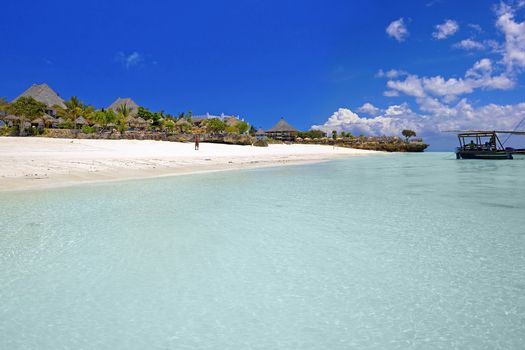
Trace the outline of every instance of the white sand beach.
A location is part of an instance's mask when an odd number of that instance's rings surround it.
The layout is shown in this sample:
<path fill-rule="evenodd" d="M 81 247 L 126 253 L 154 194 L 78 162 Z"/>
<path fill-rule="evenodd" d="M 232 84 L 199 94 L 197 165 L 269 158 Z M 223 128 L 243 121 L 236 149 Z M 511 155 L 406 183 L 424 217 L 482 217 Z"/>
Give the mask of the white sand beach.
<path fill-rule="evenodd" d="M 310 162 L 317 162 L 336 158 L 377 153 L 372 151 L 317 145 L 286 145 L 282 144 L 259 147 L 204 143 L 200 143 L 200 150 L 195 151 L 193 143 L 184 143 L 142 140 L 94 140 L 39 138 L 33 137 L 24 138 L 0 137 L 0 191 L 21 190 L 40 188 L 66 186 L 78 183 L 119 180 L 225 170 L 286 165 Z"/>

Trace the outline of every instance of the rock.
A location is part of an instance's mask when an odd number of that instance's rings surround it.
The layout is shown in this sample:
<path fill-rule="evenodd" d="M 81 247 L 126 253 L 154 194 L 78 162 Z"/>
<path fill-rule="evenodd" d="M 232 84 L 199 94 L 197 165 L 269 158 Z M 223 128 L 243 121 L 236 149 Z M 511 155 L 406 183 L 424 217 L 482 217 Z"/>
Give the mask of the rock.
<path fill-rule="evenodd" d="M 260 139 L 253 143 L 253 146 L 260 147 L 268 147 L 268 142 L 262 139 Z"/>

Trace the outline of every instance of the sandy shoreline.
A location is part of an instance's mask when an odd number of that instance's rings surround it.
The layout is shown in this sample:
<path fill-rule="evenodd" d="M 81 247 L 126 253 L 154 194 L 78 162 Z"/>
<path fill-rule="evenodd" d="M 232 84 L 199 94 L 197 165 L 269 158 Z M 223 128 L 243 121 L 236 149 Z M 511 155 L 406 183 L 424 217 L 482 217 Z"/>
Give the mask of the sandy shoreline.
<path fill-rule="evenodd" d="M 205 172 L 287 165 L 323 161 L 337 158 L 378 153 L 371 151 L 316 145 L 271 145 L 267 148 L 247 146 L 201 143 L 199 151 L 195 151 L 193 143 L 183 143 L 142 140 L 85 140 L 77 139 L 27 138 L 0 137 L 0 191 L 14 191 L 67 186 L 82 183 L 105 181 L 112 181 Z"/>

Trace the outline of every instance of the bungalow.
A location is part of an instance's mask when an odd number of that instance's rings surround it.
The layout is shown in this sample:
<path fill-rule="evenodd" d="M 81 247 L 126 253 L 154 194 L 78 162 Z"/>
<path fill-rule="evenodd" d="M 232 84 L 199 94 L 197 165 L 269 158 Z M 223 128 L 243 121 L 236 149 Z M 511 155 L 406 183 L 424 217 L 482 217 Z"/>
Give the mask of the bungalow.
<path fill-rule="evenodd" d="M 34 84 L 20 95 L 12 101 L 13 102 L 17 100 L 22 97 L 31 97 L 40 102 L 44 103 L 47 107 L 45 113 L 51 116 L 56 116 L 56 106 L 63 108 L 66 108 L 64 101 L 57 93 L 46 84 Z"/>
<path fill-rule="evenodd" d="M 122 106 L 126 106 L 130 111 L 130 116 L 136 117 L 138 114 L 138 110 L 139 106 L 130 98 L 122 98 L 118 97 L 108 108 L 108 109 L 112 109 L 114 112 L 118 112 L 118 109 L 122 107 Z"/>
<path fill-rule="evenodd" d="M 266 132 L 266 136 L 273 139 L 278 140 L 287 141 L 291 141 L 295 140 L 298 130 L 296 129 L 287 122 L 286 122 L 284 118 L 281 118 L 278 123 L 268 130 Z"/>
<path fill-rule="evenodd" d="M 258 139 L 259 140 L 264 138 L 266 134 L 264 130 L 261 128 L 260 128 L 256 131 L 255 135 L 257 140 Z"/>

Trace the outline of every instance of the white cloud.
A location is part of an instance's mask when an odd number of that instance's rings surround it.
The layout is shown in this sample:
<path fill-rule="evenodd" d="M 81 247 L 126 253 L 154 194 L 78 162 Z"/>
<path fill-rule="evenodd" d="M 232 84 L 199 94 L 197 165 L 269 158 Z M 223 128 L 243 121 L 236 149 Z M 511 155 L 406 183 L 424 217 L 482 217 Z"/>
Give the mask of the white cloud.
<path fill-rule="evenodd" d="M 387 82 L 387 87 L 392 91 L 397 91 L 405 94 L 410 96 L 419 97 L 423 97 L 425 94 L 421 81 L 416 75 L 409 75 L 402 81 L 395 81 L 391 80 Z"/>
<path fill-rule="evenodd" d="M 118 52 L 116 57 L 117 59 L 124 67 L 128 69 L 139 64 L 140 63 L 144 61 L 144 59 L 143 55 L 136 51 L 133 52 L 129 54 L 126 54 L 122 52 Z"/>
<path fill-rule="evenodd" d="M 426 114 L 420 114 L 413 112 L 407 104 L 389 106 L 382 115 L 371 118 L 365 118 L 347 108 L 340 108 L 328 118 L 324 124 L 311 126 L 312 128 L 322 130 L 329 133 L 334 130 L 339 131 L 350 131 L 355 135 L 359 134 L 374 135 L 395 135 L 399 136 L 403 129 L 411 129 L 416 131 L 418 135 L 424 136 L 435 135 L 447 130 L 464 129 L 477 129 L 481 128 L 495 130 L 512 130 L 525 116 L 525 102 L 513 105 L 504 105 L 490 104 L 479 107 L 474 107 L 465 99 L 460 100 L 455 106 L 449 107 L 443 105 L 435 100 L 430 99 L 424 102 L 430 113 Z"/>
<path fill-rule="evenodd" d="M 453 35 L 459 30 L 459 26 L 456 21 L 448 19 L 444 23 L 436 25 L 435 28 L 436 29 L 433 33 L 433 37 L 439 40 L 445 39 Z"/>
<path fill-rule="evenodd" d="M 387 97 L 395 97 L 399 96 L 399 92 L 395 90 L 387 90 L 383 92 L 383 95 Z"/>
<path fill-rule="evenodd" d="M 505 39 L 503 61 L 506 65 L 508 70 L 511 71 L 515 68 L 521 69 L 525 68 L 525 22 L 516 22 L 515 17 L 515 12 L 513 8 L 507 4 L 501 3 L 496 12 L 497 16 L 496 27 L 505 34 Z M 522 7 L 519 3 L 517 7 Z"/>
<path fill-rule="evenodd" d="M 466 50 L 484 50 L 486 46 L 482 43 L 478 41 L 476 41 L 472 39 L 465 39 L 453 45 L 456 48 L 458 48 Z"/>
<path fill-rule="evenodd" d="M 390 79 L 391 79 L 407 75 L 409 74 L 406 71 L 393 69 L 386 71 L 386 72 L 381 69 L 376 73 L 375 77 L 386 77 Z"/>
<path fill-rule="evenodd" d="M 368 102 L 366 103 L 365 103 L 360 107 L 358 108 L 358 112 L 364 113 L 373 116 L 378 114 L 381 110 L 372 104 Z"/>
<path fill-rule="evenodd" d="M 323 125 L 313 125 L 312 129 L 322 130 L 328 133 L 334 130 L 338 132 L 345 131 L 349 131 L 356 135 L 360 134 L 373 135 L 398 135 L 400 130 L 408 128 L 416 129 L 417 125 L 404 116 L 399 115 L 395 117 L 384 116 L 380 116 L 373 118 L 367 118 L 361 117 L 349 109 L 341 108 L 334 112 Z"/>
<path fill-rule="evenodd" d="M 469 38 L 470 39 L 465 39 L 453 45 L 454 48 L 466 50 L 468 51 L 473 50 L 490 50 L 495 53 L 499 53 L 503 52 L 501 44 L 494 40 L 489 40 L 477 41 L 473 39 Z"/>
<path fill-rule="evenodd" d="M 400 19 L 394 21 L 390 23 L 386 29 L 386 33 L 391 37 L 395 38 L 398 42 L 402 42 L 406 39 L 409 34 L 408 30 L 404 22 L 404 18 L 398 18 Z"/>
<path fill-rule="evenodd" d="M 442 76 L 424 77 L 421 78 L 415 75 L 409 75 L 403 80 L 389 80 L 387 83 L 388 92 L 395 91 L 410 96 L 418 98 L 423 98 L 429 96 L 435 96 L 443 99 L 444 102 L 452 102 L 459 96 L 472 93 L 475 89 L 494 90 L 506 90 L 515 87 L 515 81 L 505 74 L 493 75 L 492 61 L 486 58 L 475 63 L 465 74 L 465 78 L 452 78 L 446 79 Z"/>
<path fill-rule="evenodd" d="M 481 26 L 477 24 L 468 24 L 468 27 L 472 28 L 475 31 L 480 33 L 484 31 L 483 30 Z"/>

